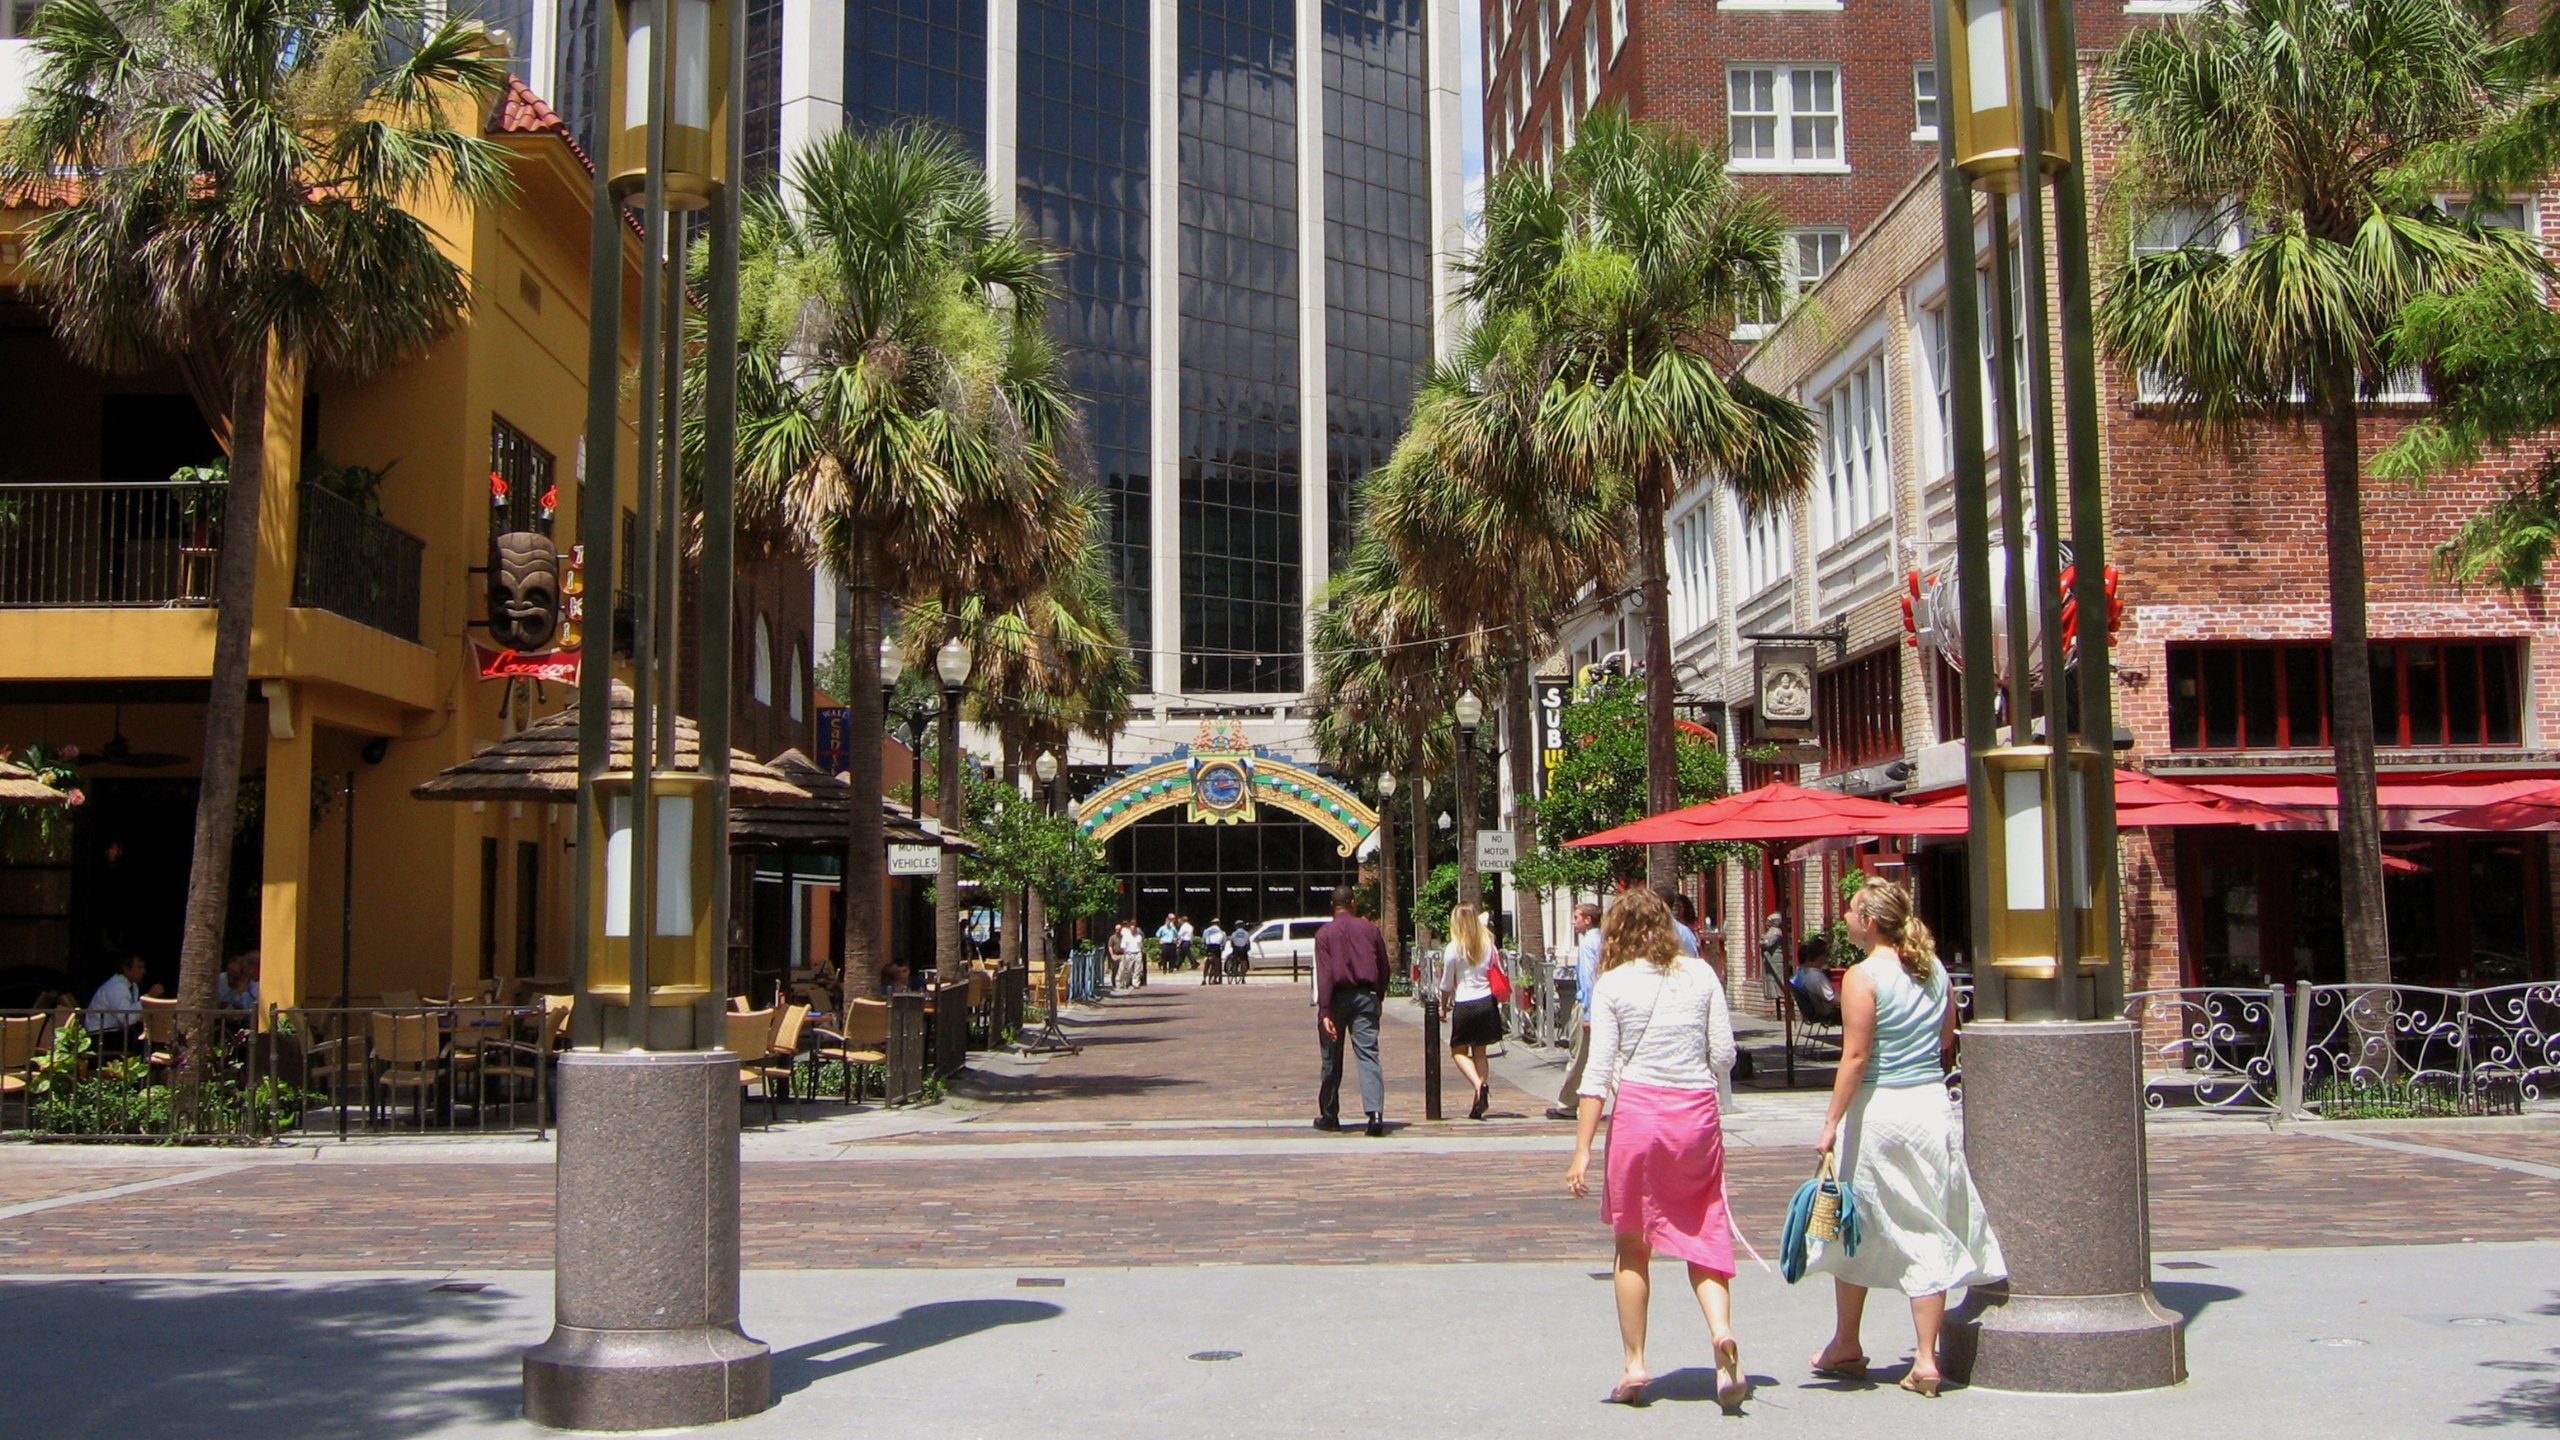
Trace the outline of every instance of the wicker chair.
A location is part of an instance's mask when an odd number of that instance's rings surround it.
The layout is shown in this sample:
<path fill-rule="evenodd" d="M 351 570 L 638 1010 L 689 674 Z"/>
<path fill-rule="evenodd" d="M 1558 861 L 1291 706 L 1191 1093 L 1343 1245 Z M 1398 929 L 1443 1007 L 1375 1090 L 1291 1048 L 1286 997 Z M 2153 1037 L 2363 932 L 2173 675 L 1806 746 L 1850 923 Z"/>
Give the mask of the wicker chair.
<path fill-rule="evenodd" d="M 761 1086 L 768 1104 L 768 1125 L 776 1116 L 775 1099 L 770 1081 L 758 1069 L 770 1048 L 774 1032 L 776 1016 L 774 1011 L 768 1010 L 733 1012 L 726 1015 L 726 1047 L 741 1059 L 740 1078 L 742 1086 Z"/>
<path fill-rule="evenodd" d="M 539 1019 L 527 1015 L 520 1023 L 528 1026 L 509 1039 L 484 1042 L 480 1048 L 482 1086 L 500 1085 L 512 1099 L 519 1086 L 533 1086 L 538 1092 L 542 1079 L 556 1063 L 557 1053 L 565 1044 L 574 1002 L 572 996 L 542 996 Z M 552 1103 L 556 1112 L 556 1091 Z"/>
<path fill-rule="evenodd" d="M 740 1056 L 751 1061 L 744 1069 L 757 1077 L 767 1095 L 770 1117 L 777 1084 L 797 1102 L 796 1066 L 811 1008 L 804 1004 L 792 1004 L 782 1009 L 772 1031 L 765 1054 L 759 1057 Z"/>
<path fill-rule="evenodd" d="M 812 1062 L 822 1065 L 831 1061 L 845 1066 L 845 1099 L 852 1103 L 862 1098 L 859 1082 L 860 1066 L 885 1066 L 888 1058 L 886 1049 L 889 1025 L 889 1002 L 871 998 L 857 998 L 850 1000 L 842 1033 L 816 1027 L 809 1027 Z"/>
<path fill-rule="evenodd" d="M 445 1076 L 442 1038 L 435 1017 L 423 1012 L 404 1014 L 375 1012 L 368 1015 L 370 1046 L 370 1093 L 391 1096 L 404 1089 L 416 1094 L 416 1114 L 422 1129 Z"/>
<path fill-rule="evenodd" d="M 5 1112 L 7 1100 L 17 1097 L 22 1105 L 31 1105 L 30 1086 L 35 1058 L 41 1051 L 46 1031 L 50 1028 L 51 1016 L 39 1015 L 0 1017 L 0 1112 Z"/>

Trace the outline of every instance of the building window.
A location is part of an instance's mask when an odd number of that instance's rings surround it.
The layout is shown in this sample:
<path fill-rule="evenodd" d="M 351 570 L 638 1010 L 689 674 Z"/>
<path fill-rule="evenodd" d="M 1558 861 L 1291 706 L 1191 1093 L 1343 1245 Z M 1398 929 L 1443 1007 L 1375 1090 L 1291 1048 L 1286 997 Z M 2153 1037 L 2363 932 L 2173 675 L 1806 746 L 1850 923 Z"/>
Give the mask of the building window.
<path fill-rule="evenodd" d="M 1828 774 L 1888 762 L 1903 756 L 1899 651 L 1889 647 L 1827 670 L 1820 677 L 1816 697 L 1816 733 L 1823 750 L 1823 768 Z"/>
<path fill-rule="evenodd" d="M 1629 34 L 1629 21 L 1630 9 L 1628 0 L 1610 0 L 1609 29 L 1610 34 L 1609 57 L 1612 65 L 1623 48 Z"/>
<path fill-rule="evenodd" d="M 1603 60 L 1601 45 L 1600 15 L 1598 6 L 1594 4 L 1585 14 L 1583 69 L 1589 92 L 1595 103 L 1600 87 Z"/>
<path fill-rule="evenodd" d="M 1953 452 L 1951 396 L 1951 373 L 1949 365 L 1949 327 L 1946 307 L 1942 304 L 1924 311 L 1930 386 L 1932 393 L 1936 463 L 1935 476 L 1952 474 Z"/>
<path fill-rule="evenodd" d="M 1815 288 L 1844 255 L 1848 239 L 1846 230 L 1831 228 L 1789 229 L 1782 243 L 1781 267 L 1790 292 L 1789 305 Z M 1740 338 L 1755 338 L 1759 332 L 1781 319 L 1781 313 L 1764 306 L 1744 316 L 1739 329 Z"/>
<path fill-rule="evenodd" d="M 1781 580 L 1790 572 L 1792 559 L 1791 525 L 1782 505 L 1774 504 L 1745 510 L 1741 526 L 1743 560 L 1744 594 L 1755 596 Z"/>
<path fill-rule="evenodd" d="M 1669 537 L 1670 609 L 1674 636 L 1687 635 L 1705 626 L 1713 616 L 1712 569 L 1712 539 L 1706 507 L 1697 508 L 1671 522 Z"/>
<path fill-rule="evenodd" d="M 1887 475 L 1884 361 L 1879 355 L 1858 368 L 1820 400 L 1815 408 L 1822 427 L 1820 449 L 1819 538 L 1826 547 L 1843 541 L 1886 512 Z"/>
<path fill-rule="evenodd" d="M 551 534 L 558 500 L 554 478 L 555 458 L 504 419 L 492 417 L 489 488 L 492 534 L 531 532 Z"/>
<path fill-rule="evenodd" d="M 2175 645 L 2169 648 L 2172 747 L 2185 750 L 2312 749 L 2330 745 L 2330 650 L 2326 641 L 2279 643 Z M 2521 744 L 2522 687 L 2519 647 L 2512 641 L 2388 641 L 2372 643 L 2369 654 L 2378 744 L 2384 747 L 2509 746 Z"/>
<path fill-rule="evenodd" d="M 752 642 L 751 694 L 756 703 L 767 706 L 773 704 L 773 662 L 769 625 L 760 614 L 754 620 Z"/>
<path fill-rule="evenodd" d="M 1934 140 L 1938 138 L 1939 108 L 1937 77 L 1934 65 L 1924 65 L 1914 68 L 1914 140 Z"/>
<path fill-rule="evenodd" d="M 1839 70 L 1831 66 L 1732 67 L 1728 71 L 1729 162 L 1740 168 L 1788 168 L 1838 165 L 1842 161 Z"/>
<path fill-rule="evenodd" d="M 804 647 L 795 641 L 790 658 L 789 685 L 786 700 L 788 718 L 796 724 L 805 719 L 805 694 L 807 687 L 807 672 Z"/>

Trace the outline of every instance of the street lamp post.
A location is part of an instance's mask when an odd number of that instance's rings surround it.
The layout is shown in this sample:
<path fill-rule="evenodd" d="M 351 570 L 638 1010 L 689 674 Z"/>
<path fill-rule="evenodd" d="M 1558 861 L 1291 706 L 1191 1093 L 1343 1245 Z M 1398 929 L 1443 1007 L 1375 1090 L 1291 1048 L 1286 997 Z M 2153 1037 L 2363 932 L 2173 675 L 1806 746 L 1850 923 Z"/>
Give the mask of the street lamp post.
<path fill-rule="evenodd" d="M 1459 823 L 1457 836 L 1458 904 L 1481 907 L 1481 892 L 1476 843 L 1478 807 L 1476 790 L 1475 739 L 1486 714 L 1482 700 L 1471 690 L 1460 693 L 1453 708 L 1457 742 L 1455 760 Z"/>
<path fill-rule="evenodd" d="M 1033 901 L 1043 905 L 1042 924 L 1032 927 L 1038 935 L 1043 958 L 1044 984 L 1048 1015 L 1041 1031 L 1023 1041 L 1021 1048 L 1024 1053 L 1055 1052 L 1080 1053 L 1080 1047 L 1065 1035 L 1061 1023 L 1057 947 L 1055 943 L 1056 918 L 1046 912 L 1045 900 L 1034 892 Z M 1056 753 L 1044 749 L 1032 762 L 1043 816 L 1054 816 L 1062 811 L 1064 798 L 1059 787 L 1065 769 Z"/>
<path fill-rule="evenodd" d="M 743 134 L 730 102 L 744 93 L 744 7 L 727 0 L 612 0 L 594 70 L 609 146 L 591 195 L 588 409 L 580 535 L 591 593 L 614 594 L 616 559 L 629 564 L 635 605 L 628 765 L 616 767 L 611 644 L 591 645 L 580 676 L 579 859 L 574 885 L 572 1049 L 557 1064 L 555 1329 L 523 1357 L 522 1401 L 526 1418 L 549 1428 L 607 1430 L 697 1426 L 754 1414 L 771 1405 L 770 1352 L 740 1330 L 739 1058 L 720 1048 L 728 910 L 727 819 L 738 311 L 737 281 Z M 699 533 L 697 769 L 678 769 L 676 693 L 682 610 L 681 372 L 689 358 L 704 366 Z M 638 544 L 618 558 L 626 205 L 641 229 L 633 497 Z M 707 211 L 706 322 L 698 355 L 687 348 L 685 261 L 675 213 Z"/>
<path fill-rule="evenodd" d="M 1380 880 L 1380 923 L 1389 947 L 1391 973 L 1402 968 L 1405 951 L 1401 934 L 1401 919 L 1397 893 L 1400 880 L 1397 870 L 1393 800 L 1398 788 L 1398 778 L 1390 771 L 1378 775 L 1375 786 L 1380 797 L 1378 836 L 1379 847 L 1377 869 Z"/>
<path fill-rule="evenodd" d="M 1414 990 L 1423 1007 L 1425 1044 L 1423 1062 L 1426 1120 L 1442 1119 L 1440 1042 L 1441 1018 L 1438 978 L 1431 963 L 1431 935 L 1422 916 L 1422 903 L 1429 881 L 1431 844 L 1426 815 L 1431 786 L 1427 777 L 1416 777 L 1412 788 L 1414 925 Z"/>
<path fill-rule="evenodd" d="M 1955 445 L 1960 624 L 1971 824 L 1968 853 L 1977 1019 L 1964 1038 L 1967 1156 L 2010 1266 L 2007 1283 L 1975 1289 L 1947 1329 L 1942 1363 L 1952 1377 L 1993 1388 L 2053 1392 L 2113 1392 L 2174 1384 L 2184 1376 L 2181 1323 L 2152 1296 L 2139 1034 L 2121 1012 L 2102 489 L 2099 484 L 2089 236 L 2071 5 L 2065 0 L 1941 0 L 1933 8 L 1943 113 L 1940 140 L 1950 354 L 1983 353 L 1975 262 L 1974 196 L 1988 193 L 2003 576 L 1992 575 L 1991 480 L 1980 444 Z M 2068 480 L 2079 713 L 2068 706 L 2070 660 L 2059 620 L 2062 490 Z M 1950 427 L 1960 438 L 1983 435 L 1983 370 L 1950 366 Z M 1994 662 L 1993 584 L 2005 589 L 2006 666 Z M 1994 727 L 1994 675 L 2010 677 L 2007 745 Z M 2047 287 L 2048 235 L 2061 311 L 2059 365 Z M 2042 744 L 2030 734 L 2034 670 L 2042 673 Z"/>
<path fill-rule="evenodd" d="M 955 635 L 939 646 L 934 663 L 942 688 L 938 749 L 940 818 L 945 834 L 958 830 L 963 806 L 960 766 L 959 725 L 961 702 L 974 663 L 969 643 Z M 965 978 L 965 960 L 961 946 L 958 852 L 947 847 L 938 854 L 935 964 L 939 980 L 946 984 Z"/>

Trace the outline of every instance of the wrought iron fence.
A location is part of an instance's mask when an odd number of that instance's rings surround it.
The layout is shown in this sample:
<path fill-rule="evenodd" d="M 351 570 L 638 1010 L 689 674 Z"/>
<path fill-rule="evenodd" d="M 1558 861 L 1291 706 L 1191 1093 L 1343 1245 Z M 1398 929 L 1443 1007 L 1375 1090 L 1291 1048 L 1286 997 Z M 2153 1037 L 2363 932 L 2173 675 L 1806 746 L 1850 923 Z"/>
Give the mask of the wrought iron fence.
<path fill-rule="evenodd" d="M 75 1010 L 0 1012 L 0 1134 L 101 1139 L 246 1141 L 273 1136 L 298 1124 L 299 1104 L 278 1077 L 279 1039 L 256 1028 L 253 1017 L 237 1010 L 182 1010 L 170 1003 L 147 1000 L 137 1013 L 105 1015 Z M 201 1077 L 188 1084 L 189 1061 L 201 1058 Z"/>
<path fill-rule="evenodd" d="M 539 1006 L 467 1005 L 414 1007 L 298 1008 L 277 1012 L 276 1032 L 289 1040 L 277 1047 L 276 1072 L 300 1103 L 299 1126 L 307 1132 L 362 1133 L 546 1130 L 552 1112 L 555 1063 L 566 1036 L 553 1015 Z"/>
<path fill-rule="evenodd" d="M 2288 1059 L 2287 997 L 2283 989 L 2187 988 L 2127 993 L 2123 1015 L 2137 1025 L 2143 1057 L 2144 1104 L 2154 1112 L 2190 1106 L 2220 1110 L 2257 1109 L 2290 1112 L 2295 1073 Z"/>
<path fill-rule="evenodd" d="M 0 608 L 73 607 L 150 607 L 210 604 L 214 595 L 224 486 L 219 483 L 36 481 L 0 483 Z"/>
<path fill-rule="evenodd" d="M 2468 1114 L 2515 1110 L 2560 1091 L 2560 981 L 2463 990 L 2399 985 L 2341 984 L 2299 986 L 2294 1032 L 2298 1085 L 2294 1103 L 2305 1113 L 2348 1115 L 2371 1113 Z"/>
<path fill-rule="evenodd" d="M 300 519 L 293 605 L 326 610 L 414 644 L 418 640 L 423 542 L 326 489 L 306 484 L 300 488 Z"/>

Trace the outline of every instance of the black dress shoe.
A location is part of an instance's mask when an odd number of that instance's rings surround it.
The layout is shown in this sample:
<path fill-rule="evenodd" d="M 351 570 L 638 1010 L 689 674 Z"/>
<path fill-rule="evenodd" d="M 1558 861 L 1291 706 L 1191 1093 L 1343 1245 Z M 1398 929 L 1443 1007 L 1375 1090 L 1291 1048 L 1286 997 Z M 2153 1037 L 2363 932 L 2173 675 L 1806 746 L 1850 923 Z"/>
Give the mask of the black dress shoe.
<path fill-rule="evenodd" d="M 1489 1083 L 1478 1088 L 1471 1107 L 1468 1118 L 1473 1121 L 1480 1121 L 1484 1118 L 1489 1105 Z"/>
<path fill-rule="evenodd" d="M 1380 1114 L 1372 1112 L 1368 1116 L 1364 1134 L 1371 1138 L 1381 1138 L 1387 1133 L 1383 1118 Z"/>
<path fill-rule="evenodd" d="M 1337 1132 L 1342 1128 L 1338 1119 L 1331 1117 L 1318 1117 L 1313 1122 L 1313 1128 L 1319 1131 L 1330 1132 Z"/>

